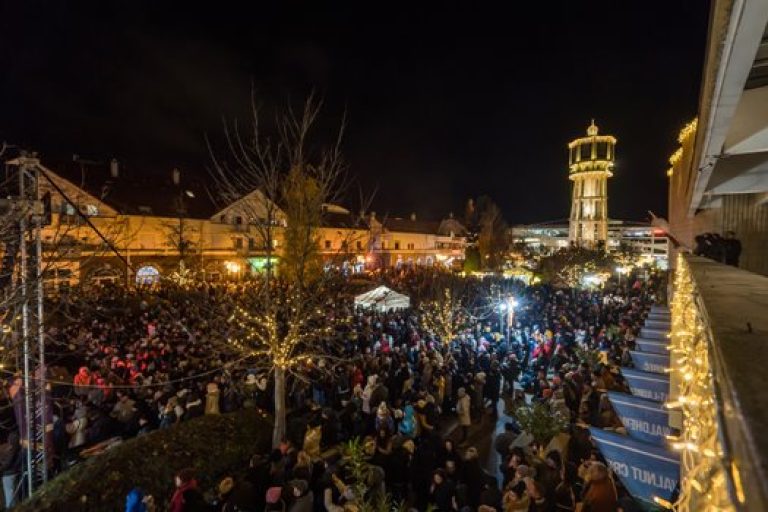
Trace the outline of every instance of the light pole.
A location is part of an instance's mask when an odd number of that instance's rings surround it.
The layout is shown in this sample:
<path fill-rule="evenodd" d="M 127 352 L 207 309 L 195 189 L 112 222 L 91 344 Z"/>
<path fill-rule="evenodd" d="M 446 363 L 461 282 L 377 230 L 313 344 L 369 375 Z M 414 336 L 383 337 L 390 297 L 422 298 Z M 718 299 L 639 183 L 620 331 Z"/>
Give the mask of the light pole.
<path fill-rule="evenodd" d="M 510 327 L 514 319 L 515 309 L 519 304 L 517 300 L 513 297 L 507 297 L 507 308 L 509 312 L 508 314 L 506 330 L 506 337 L 508 343 L 509 341 Z"/>
<path fill-rule="evenodd" d="M 499 304 L 499 319 L 500 323 L 499 328 L 499 332 L 500 334 L 504 332 L 504 312 L 507 310 L 508 306 L 506 302 L 502 301 Z M 508 334 L 508 324 L 507 326 L 507 336 Z"/>

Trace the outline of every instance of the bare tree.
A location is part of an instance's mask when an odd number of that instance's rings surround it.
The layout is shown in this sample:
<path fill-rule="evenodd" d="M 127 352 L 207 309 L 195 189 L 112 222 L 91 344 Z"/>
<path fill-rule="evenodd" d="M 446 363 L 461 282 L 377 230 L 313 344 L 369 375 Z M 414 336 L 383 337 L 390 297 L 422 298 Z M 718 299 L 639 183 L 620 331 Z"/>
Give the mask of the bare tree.
<path fill-rule="evenodd" d="M 481 197 L 478 202 L 479 224 L 478 247 L 481 257 L 481 268 L 497 269 L 503 263 L 504 253 L 507 249 L 506 232 L 507 225 L 503 218 L 501 211 L 495 203 L 489 197 Z"/>
<path fill-rule="evenodd" d="M 244 134 L 237 123 L 224 125 L 229 158 L 217 158 L 211 148 L 218 197 L 232 206 L 233 211 L 247 220 L 247 227 L 259 235 L 268 262 L 263 285 L 253 287 L 249 303 L 250 312 L 240 308 L 232 318 L 240 326 L 240 339 L 232 340 L 235 348 L 255 358 L 274 375 L 275 401 L 274 446 L 283 441 L 286 430 L 286 376 L 290 374 L 303 379 L 308 361 L 326 357 L 322 342 L 329 328 L 323 321 L 322 306 L 327 298 L 329 277 L 320 271 L 317 232 L 323 217 L 325 205 L 337 200 L 344 185 L 343 166 L 340 148 L 344 125 L 343 121 L 332 146 L 313 152 L 309 146 L 310 134 L 323 104 L 310 95 L 299 113 L 290 107 L 276 119 L 277 135 L 273 138 L 261 136 L 258 107 L 252 95 L 251 108 L 252 123 Z M 281 234 L 284 241 L 281 254 L 280 279 L 276 280 L 273 274 L 274 251 Z"/>

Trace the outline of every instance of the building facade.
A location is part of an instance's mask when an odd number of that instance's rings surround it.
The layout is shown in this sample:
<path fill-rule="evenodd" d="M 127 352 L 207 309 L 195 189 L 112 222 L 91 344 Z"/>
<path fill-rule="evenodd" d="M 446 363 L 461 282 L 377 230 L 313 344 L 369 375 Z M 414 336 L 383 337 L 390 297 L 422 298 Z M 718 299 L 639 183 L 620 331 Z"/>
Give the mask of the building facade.
<path fill-rule="evenodd" d="M 678 139 L 680 146 L 670 159 L 669 180 L 669 215 L 667 228 L 675 239 L 675 252 L 696 250 L 696 237 L 709 233 L 727 235 L 731 232 L 741 242 L 742 250 L 739 267 L 768 276 L 768 148 L 768 18 L 768 4 L 759 1 L 737 2 L 730 0 L 712 1 L 710 21 L 697 118 L 682 129 Z"/>
<path fill-rule="evenodd" d="M 40 179 L 40 196 L 50 194 L 51 223 L 43 228 L 42 237 L 46 257 L 45 285 L 50 291 L 80 283 L 124 282 L 128 284 L 151 283 L 179 274 L 181 260 L 187 270 L 207 281 L 238 280 L 259 272 L 271 264 L 279 271 L 286 223 L 285 214 L 257 190 L 223 206 L 214 205 L 201 184 L 185 183 L 174 173 L 169 183 L 160 180 L 149 188 L 139 183 L 114 175 L 101 180 L 93 176 L 83 179 L 45 169 L 46 180 Z M 321 225 L 316 228 L 318 249 L 327 267 L 353 272 L 406 265 L 441 265 L 450 267 L 463 261 L 467 230 L 452 217 L 436 222 L 394 218 L 377 219 L 375 214 L 355 215 L 340 205 L 325 205 Z M 124 193 L 133 187 L 136 193 Z"/>
<path fill-rule="evenodd" d="M 669 249 L 669 240 L 664 230 L 653 226 L 649 223 L 631 222 L 611 219 L 606 222 L 607 236 L 606 247 L 608 251 L 612 252 L 623 249 L 651 257 L 664 269 L 668 263 Z M 555 221 L 536 224 L 514 226 L 510 230 L 510 237 L 513 244 L 523 245 L 543 254 L 548 254 L 571 246 L 569 223 L 565 221 Z"/>

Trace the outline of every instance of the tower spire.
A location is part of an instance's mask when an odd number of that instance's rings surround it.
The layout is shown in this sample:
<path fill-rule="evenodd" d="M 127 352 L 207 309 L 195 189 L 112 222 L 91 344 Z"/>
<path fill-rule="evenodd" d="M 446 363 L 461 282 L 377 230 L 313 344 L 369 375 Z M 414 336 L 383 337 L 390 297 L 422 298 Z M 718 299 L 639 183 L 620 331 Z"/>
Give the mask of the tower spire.
<path fill-rule="evenodd" d="M 591 123 L 587 130 L 588 137 L 589 136 L 596 136 L 598 133 L 598 128 L 595 124 L 595 120 L 592 117 L 591 122 Z"/>

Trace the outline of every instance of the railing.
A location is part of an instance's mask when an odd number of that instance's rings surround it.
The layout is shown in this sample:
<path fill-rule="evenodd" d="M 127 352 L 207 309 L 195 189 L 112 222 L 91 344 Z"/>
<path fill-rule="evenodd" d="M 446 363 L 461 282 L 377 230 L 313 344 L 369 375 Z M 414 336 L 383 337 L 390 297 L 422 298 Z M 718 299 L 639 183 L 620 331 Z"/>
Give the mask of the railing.
<path fill-rule="evenodd" d="M 678 258 L 671 309 L 671 382 L 673 401 L 667 405 L 682 412 L 681 437 L 672 441 L 672 447 L 681 451 L 681 474 L 680 495 L 675 508 L 684 512 L 718 510 L 759 511 L 768 510 L 768 379 L 768 278 L 717 263 L 704 258 L 685 255 Z"/>

